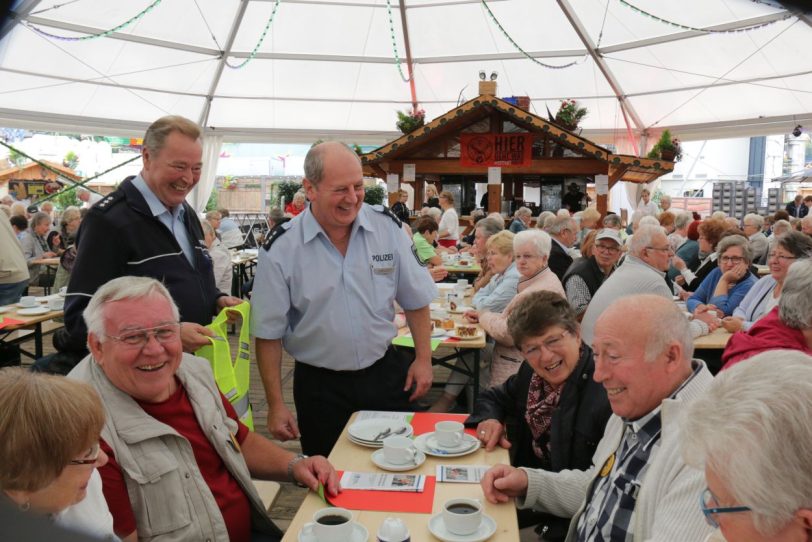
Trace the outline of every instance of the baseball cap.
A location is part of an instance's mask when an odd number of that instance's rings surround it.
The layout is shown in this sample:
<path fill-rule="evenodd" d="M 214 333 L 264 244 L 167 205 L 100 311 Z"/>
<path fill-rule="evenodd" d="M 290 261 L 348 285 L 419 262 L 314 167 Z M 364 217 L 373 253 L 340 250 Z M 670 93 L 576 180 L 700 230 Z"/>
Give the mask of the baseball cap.
<path fill-rule="evenodd" d="M 604 228 L 599 231 L 595 239 L 597 241 L 604 239 L 610 239 L 616 242 L 619 246 L 624 245 L 617 231 L 613 229 L 609 228 Z"/>

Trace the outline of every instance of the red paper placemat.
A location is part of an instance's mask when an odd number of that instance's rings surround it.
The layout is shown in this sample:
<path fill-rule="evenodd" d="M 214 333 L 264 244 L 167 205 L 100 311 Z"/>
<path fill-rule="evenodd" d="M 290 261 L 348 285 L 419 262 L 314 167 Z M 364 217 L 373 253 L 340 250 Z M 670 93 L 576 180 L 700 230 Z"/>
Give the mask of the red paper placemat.
<path fill-rule="evenodd" d="M 420 513 L 427 514 L 432 513 L 436 481 L 435 476 L 426 476 L 423 493 L 388 491 L 351 490 L 343 490 L 335 497 L 326 495 L 327 501 L 334 506 L 355 510 L 380 511 L 408 513 Z M 339 478 L 343 475 L 343 471 L 336 471 Z"/>
<path fill-rule="evenodd" d="M 2 329 L 6 327 L 24 324 L 25 322 L 21 320 L 12 319 L 7 317 L 5 318 L 0 317 L 0 329 Z"/>
<path fill-rule="evenodd" d="M 413 415 L 411 422 L 414 430 L 414 435 L 418 436 L 422 434 L 434 432 L 435 424 L 442 421 L 456 421 L 462 423 L 468 418 L 467 414 L 436 413 L 424 412 L 418 412 Z M 466 433 L 476 436 L 475 428 L 466 429 Z"/>

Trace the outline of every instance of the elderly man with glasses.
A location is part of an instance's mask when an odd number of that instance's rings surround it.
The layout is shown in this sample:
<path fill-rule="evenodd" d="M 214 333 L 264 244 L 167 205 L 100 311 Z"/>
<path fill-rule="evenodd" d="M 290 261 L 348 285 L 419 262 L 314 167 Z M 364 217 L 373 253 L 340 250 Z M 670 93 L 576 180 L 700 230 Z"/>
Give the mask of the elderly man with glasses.
<path fill-rule="evenodd" d="M 617 232 L 609 227 L 599 231 L 596 236 L 591 257 L 576 260 L 567 271 L 562 281 L 567 295 L 567 299 L 580 320 L 598 289 L 614 270 L 621 255 L 623 242 Z"/>
<path fill-rule="evenodd" d="M 696 504 L 697 495 L 705 485 L 701 473 L 685 464 L 680 452 L 684 434 L 679 424 L 684 412 L 711 385 L 712 377 L 703 361 L 693 358 L 693 341 L 689 322 L 672 301 L 655 295 L 628 296 L 613 303 L 598 320 L 592 343 L 595 367 L 593 379 L 604 387 L 613 413 L 587 469 L 555 472 L 498 465 L 488 471 L 482 479 L 483 494 L 491 503 L 507 503 L 511 497 L 517 498 L 517 506 L 572 519 L 566 542 L 653 540 L 664 542 L 700 541 L 711 532 Z M 532 533 L 522 532 L 523 540 L 537 540 Z"/>
<path fill-rule="evenodd" d="M 640 226 L 631 239 L 629 251 L 622 264 L 601 286 L 592 298 L 582 320 L 582 333 L 584 341 L 588 344 L 592 342 L 595 324 L 606 308 L 619 298 L 634 294 L 649 293 L 671 300 L 673 293 L 665 281 L 665 273 L 669 267 L 673 252 L 666 236 L 665 230 L 660 226 Z M 720 321 L 716 314 L 706 310 L 695 315 L 695 319 L 691 323 L 691 332 L 696 337 L 701 336 L 718 327 Z"/>
<path fill-rule="evenodd" d="M 96 291 L 84 312 L 90 353 L 68 376 L 91 384 L 101 396 L 107 418 L 101 433 L 103 450 L 110 460 L 100 471 L 116 534 L 126 540 L 153 539 L 180 541 L 278 541 L 282 532 L 270 521 L 251 479 L 292 480 L 315 490 L 322 484 L 334 495 L 338 489 L 336 473 L 324 457 L 307 457 L 289 452 L 246 428 L 216 386 L 209 361 L 182 352 L 178 310 L 166 288 L 153 278 L 126 276 L 108 282 Z"/>

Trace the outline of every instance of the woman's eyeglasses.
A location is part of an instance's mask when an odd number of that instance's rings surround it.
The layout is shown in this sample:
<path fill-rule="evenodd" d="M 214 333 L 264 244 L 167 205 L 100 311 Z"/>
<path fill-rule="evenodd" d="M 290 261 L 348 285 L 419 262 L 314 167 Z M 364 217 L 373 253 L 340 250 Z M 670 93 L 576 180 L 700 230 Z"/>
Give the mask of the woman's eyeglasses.
<path fill-rule="evenodd" d="M 751 511 L 751 508 L 745 506 L 723 507 L 715 507 L 709 506 L 711 502 L 716 503 L 716 498 L 710 490 L 707 487 L 700 495 L 700 506 L 703 513 L 708 524 L 715 528 L 719 529 L 719 524 L 715 517 L 716 514 L 735 513 Z"/>
<path fill-rule="evenodd" d="M 76 459 L 70 460 L 70 465 L 89 465 L 94 464 L 98 461 L 101 451 L 100 445 L 97 441 L 91 448 L 85 458 L 80 459 Z"/>

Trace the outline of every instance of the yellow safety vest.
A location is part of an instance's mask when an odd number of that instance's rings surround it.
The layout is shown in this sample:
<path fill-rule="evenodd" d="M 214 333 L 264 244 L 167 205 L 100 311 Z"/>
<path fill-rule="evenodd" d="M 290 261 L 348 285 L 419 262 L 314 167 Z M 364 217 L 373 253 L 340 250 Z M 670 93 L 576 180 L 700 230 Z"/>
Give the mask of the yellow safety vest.
<path fill-rule="evenodd" d="M 211 362 L 215 380 L 219 389 L 233 406 L 240 420 L 252 431 L 254 430 L 252 411 L 249 399 L 250 359 L 250 345 L 249 341 L 250 325 L 250 305 L 247 301 L 239 305 L 223 309 L 208 327 L 214 332 L 215 337 L 209 337 L 211 344 L 200 348 L 195 355 L 205 358 Z M 242 317 L 236 360 L 233 360 L 227 336 L 228 331 L 227 312 L 230 310 L 239 312 Z"/>

